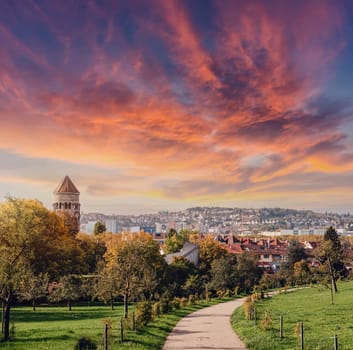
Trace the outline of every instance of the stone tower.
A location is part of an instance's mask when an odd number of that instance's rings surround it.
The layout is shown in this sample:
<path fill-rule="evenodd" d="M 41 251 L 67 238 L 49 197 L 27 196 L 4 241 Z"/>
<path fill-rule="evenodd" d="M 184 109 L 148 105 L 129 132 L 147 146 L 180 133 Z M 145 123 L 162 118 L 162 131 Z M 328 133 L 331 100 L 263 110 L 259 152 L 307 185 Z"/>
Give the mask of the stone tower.
<path fill-rule="evenodd" d="M 79 232 L 80 226 L 80 206 L 79 197 L 80 193 L 72 181 L 69 176 L 65 176 L 64 180 L 59 185 L 54 192 L 54 197 L 53 210 L 59 215 L 64 217 L 66 225 L 68 225 L 71 232 L 75 233 Z"/>

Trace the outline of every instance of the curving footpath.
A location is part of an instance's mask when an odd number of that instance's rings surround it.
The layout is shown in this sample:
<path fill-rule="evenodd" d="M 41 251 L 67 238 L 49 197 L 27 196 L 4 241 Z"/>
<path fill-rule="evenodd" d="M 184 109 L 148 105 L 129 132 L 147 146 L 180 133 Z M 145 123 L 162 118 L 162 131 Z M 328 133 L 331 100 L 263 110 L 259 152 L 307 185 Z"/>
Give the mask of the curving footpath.
<path fill-rule="evenodd" d="M 199 310 L 185 317 L 179 321 L 173 330 L 169 335 L 162 350 L 214 349 L 221 350 L 247 350 L 247 349 L 231 327 L 230 318 L 234 310 L 243 304 L 244 298 L 219 304 Z"/>

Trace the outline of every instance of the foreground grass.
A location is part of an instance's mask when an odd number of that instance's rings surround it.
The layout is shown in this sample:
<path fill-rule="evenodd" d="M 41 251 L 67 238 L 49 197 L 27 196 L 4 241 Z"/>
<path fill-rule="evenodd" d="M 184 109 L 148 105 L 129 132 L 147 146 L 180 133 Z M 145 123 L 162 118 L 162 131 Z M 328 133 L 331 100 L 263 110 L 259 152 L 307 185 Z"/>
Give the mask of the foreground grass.
<path fill-rule="evenodd" d="M 288 350 L 295 349 L 299 349 L 299 341 L 296 330 L 298 322 L 302 321 L 304 325 L 305 350 L 325 350 L 333 349 L 333 336 L 337 333 L 339 346 L 339 350 L 351 350 L 353 346 L 353 282 L 341 282 L 338 287 L 339 291 L 335 296 L 335 304 L 331 306 L 330 292 L 328 289 L 324 289 L 317 287 L 300 290 L 293 292 L 280 294 L 268 299 L 261 300 L 256 302 L 256 312 L 258 320 L 255 327 L 254 321 L 246 321 L 244 315 L 244 311 L 242 307 L 236 310 L 232 317 L 232 323 L 233 327 L 237 333 L 251 350 L 272 350 L 283 349 Z M 272 319 L 272 325 L 269 330 L 264 330 L 260 322 L 264 317 L 265 311 L 270 312 Z M 283 315 L 284 325 L 284 338 L 279 339 L 279 321 L 280 315 Z"/>
<path fill-rule="evenodd" d="M 98 345 L 98 349 L 102 349 L 103 320 L 110 319 L 112 322 L 112 337 L 110 340 L 112 349 L 142 349 L 151 350 L 161 349 L 167 336 L 181 318 L 194 311 L 227 300 L 215 299 L 209 302 L 206 302 L 176 310 L 169 314 L 162 315 L 142 329 L 137 331 L 125 331 L 125 337 L 126 341 L 120 344 L 120 321 L 123 311 L 121 306 L 116 307 L 114 311 L 105 306 L 84 306 L 74 307 L 71 312 L 64 307 L 38 307 L 34 313 L 30 307 L 17 307 L 12 310 L 11 319 L 14 321 L 13 326 L 15 327 L 13 339 L 9 342 L 5 343 L 0 342 L 0 349 L 23 350 L 52 350 L 73 349 L 79 338 L 84 337 L 89 337 Z"/>

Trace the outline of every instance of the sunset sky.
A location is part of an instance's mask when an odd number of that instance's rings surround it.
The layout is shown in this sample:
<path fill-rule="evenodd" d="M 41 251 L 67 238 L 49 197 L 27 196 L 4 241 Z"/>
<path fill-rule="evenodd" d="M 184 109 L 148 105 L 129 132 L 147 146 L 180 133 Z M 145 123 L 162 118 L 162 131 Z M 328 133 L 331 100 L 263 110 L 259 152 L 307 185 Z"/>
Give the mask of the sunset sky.
<path fill-rule="evenodd" d="M 100 0 L 27 1 L 5 0 L 0 2 L 0 192 L 2 198 L 8 194 L 19 197 L 38 198 L 49 208 L 55 188 L 67 173 L 81 192 L 82 210 L 122 214 L 184 209 L 191 206 L 282 207 L 342 212 L 353 211 L 353 2 L 349 0 L 277 0 L 217 0 L 135 0 L 108 1 Z"/>

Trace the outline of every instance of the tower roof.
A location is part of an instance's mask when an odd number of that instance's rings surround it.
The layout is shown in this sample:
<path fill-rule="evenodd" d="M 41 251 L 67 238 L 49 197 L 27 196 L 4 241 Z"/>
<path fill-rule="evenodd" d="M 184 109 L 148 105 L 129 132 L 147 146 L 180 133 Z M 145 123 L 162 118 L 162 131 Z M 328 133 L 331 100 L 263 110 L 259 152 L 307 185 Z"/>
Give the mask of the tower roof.
<path fill-rule="evenodd" d="M 73 193 L 78 194 L 80 193 L 69 177 L 70 176 L 65 176 L 65 177 L 62 183 L 58 186 L 54 192 L 55 193 Z"/>

